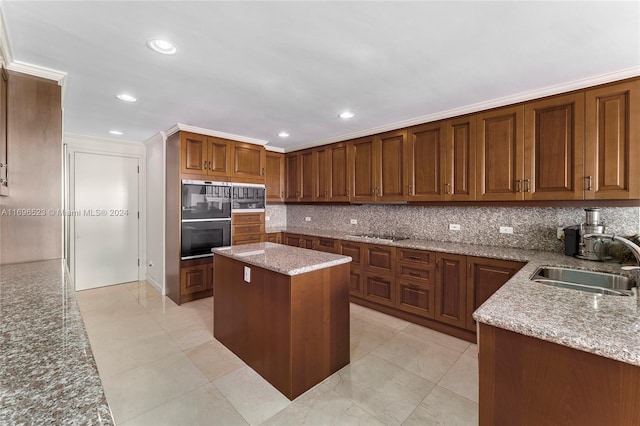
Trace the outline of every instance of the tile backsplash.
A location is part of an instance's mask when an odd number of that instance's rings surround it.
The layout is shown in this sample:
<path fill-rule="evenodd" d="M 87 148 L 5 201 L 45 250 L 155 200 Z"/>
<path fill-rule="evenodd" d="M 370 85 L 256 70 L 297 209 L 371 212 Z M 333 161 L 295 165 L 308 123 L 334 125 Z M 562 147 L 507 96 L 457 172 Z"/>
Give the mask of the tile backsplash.
<path fill-rule="evenodd" d="M 436 207 L 397 205 L 357 205 L 339 206 L 309 205 L 272 205 L 267 207 L 267 214 L 271 219 L 266 225 L 270 227 L 283 226 L 331 230 L 352 233 L 391 234 L 431 240 L 458 242 L 559 252 L 564 250 L 564 244 L 556 238 L 556 228 L 584 222 L 585 217 L 584 208 L 568 207 Z M 640 234 L 640 207 L 615 208 L 607 207 L 601 209 L 600 217 L 606 222 L 608 232 L 624 235 Z M 499 234 L 500 226 L 513 227 L 513 234 Z M 459 231 L 449 231 L 449 224 L 461 225 Z M 351 219 L 357 220 L 357 225 L 350 224 Z M 306 221 L 306 216 L 312 220 Z"/>

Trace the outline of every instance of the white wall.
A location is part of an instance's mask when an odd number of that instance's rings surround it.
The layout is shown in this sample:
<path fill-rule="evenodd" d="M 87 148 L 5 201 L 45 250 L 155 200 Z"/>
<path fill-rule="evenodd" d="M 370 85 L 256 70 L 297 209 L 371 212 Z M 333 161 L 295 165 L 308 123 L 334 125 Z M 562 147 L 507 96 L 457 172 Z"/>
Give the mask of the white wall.
<path fill-rule="evenodd" d="M 64 133 L 64 143 L 66 146 L 65 170 L 69 176 L 69 180 L 65 183 L 73 182 L 73 173 L 74 165 L 73 160 L 75 152 L 81 152 L 99 154 L 106 154 L 136 157 L 140 166 L 140 175 L 138 192 L 139 196 L 140 221 L 138 234 L 140 265 L 138 273 L 139 279 L 144 279 L 146 275 L 146 240 L 145 236 L 146 232 L 146 190 L 146 176 L 145 147 L 141 142 L 126 141 L 75 134 Z M 73 206 L 73 200 L 74 196 L 72 187 L 67 187 L 70 204 L 65 206 L 66 210 Z M 68 242 L 71 254 L 73 252 L 73 238 L 69 238 Z M 73 230 L 73 221 L 69 221 L 70 228 L 68 235 L 74 235 Z M 73 259 L 71 257 L 69 265 L 69 270 L 74 271 Z"/>
<path fill-rule="evenodd" d="M 145 260 L 146 272 L 146 280 L 163 294 L 165 294 L 164 252 L 165 248 L 165 191 L 166 135 L 162 131 L 144 142 L 146 153 L 146 179 L 147 183 L 146 192 L 146 239 L 147 255 Z"/>

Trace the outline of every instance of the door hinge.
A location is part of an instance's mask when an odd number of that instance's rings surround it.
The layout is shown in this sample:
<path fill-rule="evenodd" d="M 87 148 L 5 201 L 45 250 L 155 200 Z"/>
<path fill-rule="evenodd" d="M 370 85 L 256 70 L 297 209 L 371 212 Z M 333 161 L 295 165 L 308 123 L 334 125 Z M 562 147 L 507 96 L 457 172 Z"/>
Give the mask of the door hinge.
<path fill-rule="evenodd" d="M 140 213 L 138 210 L 137 215 L 138 220 L 140 217 Z"/>
<path fill-rule="evenodd" d="M 139 164 L 137 167 L 137 172 L 139 175 L 140 169 Z"/>
<path fill-rule="evenodd" d="M 138 257 L 137 261 L 139 267 L 140 265 L 140 259 Z"/>

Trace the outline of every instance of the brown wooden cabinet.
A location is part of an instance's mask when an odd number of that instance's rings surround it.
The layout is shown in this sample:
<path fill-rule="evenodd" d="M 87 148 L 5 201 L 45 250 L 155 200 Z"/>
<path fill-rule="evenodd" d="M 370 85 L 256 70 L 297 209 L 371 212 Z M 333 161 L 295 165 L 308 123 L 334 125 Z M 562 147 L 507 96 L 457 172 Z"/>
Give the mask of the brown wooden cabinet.
<path fill-rule="evenodd" d="M 467 311 L 466 304 L 466 256 L 442 253 L 438 253 L 436 256 L 435 302 L 436 300 L 435 313 L 435 319 L 461 328 L 465 328 Z"/>
<path fill-rule="evenodd" d="M 179 304 L 205 297 L 209 297 L 213 295 L 213 261 L 211 257 L 187 260 L 180 261 L 179 278 L 179 284 L 180 288 L 179 295 L 176 295 L 179 301 Z"/>
<path fill-rule="evenodd" d="M 373 273 L 387 274 L 391 276 L 395 276 L 396 264 L 396 247 L 391 246 L 367 244 L 363 244 L 364 258 L 364 263 L 363 267 L 364 269 Z"/>
<path fill-rule="evenodd" d="M 476 198 L 482 201 L 514 201 L 523 199 L 522 185 L 523 171 L 524 105 L 519 105 L 511 107 L 502 108 L 483 113 L 477 115 L 477 124 L 478 128 L 477 141 Z"/>
<path fill-rule="evenodd" d="M 408 312 L 427 318 L 434 318 L 435 297 L 434 272 L 435 269 L 434 254 L 426 251 L 400 248 L 396 249 L 396 260 L 397 264 L 396 269 L 396 293 L 395 307 L 401 310 Z"/>
<path fill-rule="evenodd" d="M 406 131 L 400 130 L 355 140 L 349 142 L 349 166 L 351 170 L 350 182 L 351 192 L 350 201 L 355 202 L 378 201 L 404 201 L 406 197 L 403 170 L 405 150 Z"/>
<path fill-rule="evenodd" d="M 316 170 L 314 190 L 313 199 L 318 202 L 325 202 L 329 200 L 330 168 L 330 153 L 329 146 L 325 145 L 313 150 L 316 157 L 315 162 Z"/>
<path fill-rule="evenodd" d="M 406 160 L 404 168 L 409 201 L 471 201 L 475 199 L 476 162 L 475 158 L 476 140 L 476 119 L 474 115 L 443 121 L 408 128 Z"/>
<path fill-rule="evenodd" d="M 315 238 L 311 236 L 302 235 L 298 234 L 284 233 L 284 239 L 283 244 L 291 246 L 309 249 L 315 249 Z"/>
<path fill-rule="evenodd" d="M 285 155 L 281 153 L 267 151 L 265 163 L 266 165 L 265 179 L 266 193 L 266 199 L 268 203 L 277 203 L 285 201 Z"/>
<path fill-rule="evenodd" d="M 187 132 L 181 132 L 180 136 L 181 140 L 181 174 L 195 174 L 228 177 L 230 173 L 229 153 L 234 141 Z"/>
<path fill-rule="evenodd" d="M 584 175 L 583 167 L 584 145 L 584 92 L 554 97 L 525 104 L 524 173 L 521 186 L 525 200 L 564 200 L 583 199 Z"/>
<path fill-rule="evenodd" d="M 327 171 L 326 175 L 327 179 L 326 185 L 328 192 L 328 201 L 333 202 L 348 202 L 350 193 L 349 186 L 349 172 L 348 151 L 346 143 L 339 143 L 328 146 L 328 152 Z"/>
<path fill-rule="evenodd" d="M 286 154 L 286 196 L 285 201 L 290 202 L 310 202 L 315 200 L 315 195 L 317 191 L 317 157 L 316 152 L 312 149 Z"/>
<path fill-rule="evenodd" d="M 357 297 L 362 298 L 364 293 L 364 288 L 362 272 L 363 258 L 363 251 L 362 244 L 360 243 L 348 241 L 340 241 L 339 244 L 340 254 L 351 257 L 352 261 L 350 265 L 350 295 Z"/>
<path fill-rule="evenodd" d="M 392 246 L 386 246 L 367 244 L 362 244 L 364 259 L 362 278 L 363 288 L 363 297 L 370 301 L 389 306 L 394 306 L 396 303 L 396 280 L 395 275 L 396 259 L 396 248 Z"/>
<path fill-rule="evenodd" d="M 640 199 L 640 80 L 636 79 L 631 81 L 606 86 L 586 91 L 586 139 L 584 180 L 586 188 L 585 199 Z"/>
<path fill-rule="evenodd" d="M 264 213 L 232 213 L 232 245 L 255 243 L 264 241 L 265 235 Z"/>
<path fill-rule="evenodd" d="M 469 256 L 467 259 L 467 277 L 466 328 L 472 331 L 476 331 L 476 323 L 472 316 L 473 312 L 503 285 L 518 271 L 526 264 L 526 263 L 510 261 Z"/>
<path fill-rule="evenodd" d="M 319 251 L 338 254 L 340 253 L 340 245 L 338 240 L 332 238 L 320 237 L 315 238 L 314 248 Z"/>
<path fill-rule="evenodd" d="M 237 142 L 233 142 L 231 150 L 231 173 L 234 180 L 243 182 L 254 183 L 265 183 L 265 172 L 266 152 L 264 147 L 248 143 Z"/>
<path fill-rule="evenodd" d="M 282 244 L 282 233 L 280 232 L 270 232 L 266 234 L 266 241 L 269 242 L 273 243 Z"/>

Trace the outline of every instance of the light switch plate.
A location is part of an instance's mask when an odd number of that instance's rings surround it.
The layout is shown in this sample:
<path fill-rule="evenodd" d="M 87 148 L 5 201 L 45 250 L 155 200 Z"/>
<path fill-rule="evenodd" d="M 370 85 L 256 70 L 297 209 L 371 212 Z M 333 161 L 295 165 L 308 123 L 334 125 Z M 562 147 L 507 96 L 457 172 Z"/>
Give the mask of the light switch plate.
<path fill-rule="evenodd" d="M 265 216 L 265 221 L 270 221 L 270 216 Z"/>
<path fill-rule="evenodd" d="M 461 229 L 461 228 L 460 224 L 449 224 L 449 230 L 452 231 L 460 231 Z"/>
<path fill-rule="evenodd" d="M 499 228 L 499 232 L 502 234 L 513 234 L 513 227 L 506 226 L 502 226 Z"/>
<path fill-rule="evenodd" d="M 311 222 L 311 217 L 305 217 L 305 221 L 309 222 L 310 220 Z"/>
<path fill-rule="evenodd" d="M 249 267 L 245 266 L 244 269 L 244 280 L 245 282 L 250 283 L 251 281 L 251 270 Z"/>
<path fill-rule="evenodd" d="M 358 221 L 355 219 L 350 219 L 350 224 L 355 225 L 357 225 Z"/>

